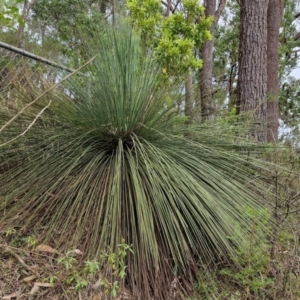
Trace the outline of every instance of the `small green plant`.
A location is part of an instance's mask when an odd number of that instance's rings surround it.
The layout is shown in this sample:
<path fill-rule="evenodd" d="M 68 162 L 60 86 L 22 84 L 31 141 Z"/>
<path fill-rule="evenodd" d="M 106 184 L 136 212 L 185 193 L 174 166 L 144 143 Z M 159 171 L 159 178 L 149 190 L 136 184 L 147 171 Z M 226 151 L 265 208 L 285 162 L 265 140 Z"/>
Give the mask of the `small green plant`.
<path fill-rule="evenodd" d="M 34 236 L 30 235 L 26 237 L 25 236 L 24 240 L 28 248 L 35 248 L 38 242 L 37 238 Z"/>
<path fill-rule="evenodd" d="M 99 263 L 96 259 L 84 261 L 83 266 L 80 266 L 75 256 L 76 252 L 75 250 L 71 250 L 57 260 L 58 264 L 63 265 L 68 274 L 64 281 L 67 285 L 72 286 L 76 290 L 83 289 L 89 285 L 88 277 L 92 276 L 95 277 L 105 269 L 107 276 L 101 280 L 100 285 L 104 290 L 105 294 L 113 298 L 118 298 L 122 281 L 126 275 L 126 267 L 125 260 L 128 253 L 129 252 L 133 253 L 132 246 L 127 245 L 124 239 L 122 239 L 120 244 L 118 244 L 116 252 L 110 252 L 112 251 L 105 252 L 100 256 L 101 261 Z M 52 285 L 58 280 L 58 276 L 51 276 L 49 280 Z M 99 267 L 103 265 L 103 270 Z M 76 263 L 76 269 L 74 268 Z"/>
<path fill-rule="evenodd" d="M 73 264 L 77 262 L 76 258 L 73 257 L 74 253 L 74 250 L 71 250 L 67 252 L 65 256 L 62 256 L 62 257 L 58 259 L 58 264 L 60 264 L 64 265 L 67 271 L 69 271 L 73 266 Z"/>
<path fill-rule="evenodd" d="M 117 245 L 117 251 L 114 253 L 105 252 L 101 255 L 101 259 L 103 259 L 107 261 L 112 270 L 110 276 L 106 278 L 101 281 L 101 286 L 103 286 L 105 294 L 109 295 L 114 298 L 117 297 L 120 290 L 120 284 L 126 275 L 126 270 L 127 266 L 125 264 L 125 260 L 128 253 L 129 252 L 133 253 L 132 247 L 126 244 L 124 239 L 122 239 L 120 244 Z"/>
<path fill-rule="evenodd" d="M 11 238 L 11 246 L 16 247 L 24 247 L 24 246 L 28 248 L 33 249 L 37 246 L 38 242 L 38 239 L 33 235 L 23 236 L 23 235 L 18 233 L 16 229 L 12 228 L 9 228 L 9 229 L 5 231 L 5 236 Z"/>
<path fill-rule="evenodd" d="M 56 284 L 55 283 L 58 279 L 58 277 L 56 276 L 52 276 L 52 274 L 49 278 L 49 283 L 52 285 Z"/>
<path fill-rule="evenodd" d="M 82 276 L 79 276 L 75 278 L 75 282 L 76 282 L 74 289 L 75 287 L 75 290 L 79 290 L 88 286 L 89 284 L 89 282 L 81 277 Z"/>
<path fill-rule="evenodd" d="M 15 234 L 16 234 L 17 231 L 13 228 L 8 228 L 5 233 L 5 235 L 6 237 L 11 236 Z"/>
<path fill-rule="evenodd" d="M 68 274 L 67 278 L 63 281 L 67 284 L 73 286 L 76 291 L 81 289 L 87 287 L 89 283 L 83 276 L 88 274 L 95 273 L 95 262 L 90 262 L 88 261 L 84 262 L 84 266 L 82 270 L 79 269 L 79 271 L 74 269 L 74 265 L 78 263 L 77 259 L 73 255 L 76 254 L 76 250 L 71 250 L 66 253 L 66 255 L 59 258 L 57 262 L 65 267 L 65 268 L 68 273 Z M 51 278 L 53 283 L 58 278 L 55 276 Z"/>
<path fill-rule="evenodd" d="M 89 282 L 81 276 L 79 272 L 77 271 L 75 271 L 71 273 L 65 281 L 67 284 L 72 285 L 73 283 L 75 291 L 76 290 L 79 290 L 88 286 Z"/>
<path fill-rule="evenodd" d="M 83 269 L 83 273 L 86 274 L 90 274 L 94 275 L 98 272 L 100 271 L 99 262 L 95 261 L 97 260 L 94 260 L 90 261 L 85 261 L 84 264 L 85 265 Z"/>
<path fill-rule="evenodd" d="M 271 286 L 274 282 L 273 278 L 269 277 L 268 270 L 269 261 L 268 248 L 268 242 L 265 234 L 261 232 L 269 220 L 269 214 L 267 210 L 255 211 L 252 209 L 246 209 L 245 212 L 249 218 L 249 223 L 251 232 L 250 236 L 250 240 L 244 240 L 240 241 L 240 246 L 235 255 L 232 259 L 236 267 L 230 268 L 225 268 L 220 271 L 220 274 L 226 276 L 243 289 L 248 297 L 253 296 L 257 299 L 263 299 L 266 289 Z"/>

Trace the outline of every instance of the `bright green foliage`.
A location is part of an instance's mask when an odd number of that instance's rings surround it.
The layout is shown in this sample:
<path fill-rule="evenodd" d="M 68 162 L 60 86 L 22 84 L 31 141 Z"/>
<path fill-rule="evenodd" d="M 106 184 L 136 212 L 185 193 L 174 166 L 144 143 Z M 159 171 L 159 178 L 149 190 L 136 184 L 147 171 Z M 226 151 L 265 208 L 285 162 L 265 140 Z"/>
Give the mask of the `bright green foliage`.
<path fill-rule="evenodd" d="M 18 4 L 19 4 L 25 1 L 23 0 L 14 0 L 10 1 L 6 0 L 1 0 L 0 3 L 0 26 L 9 27 L 7 28 L 13 29 L 16 22 L 16 21 L 21 24 L 22 24 L 23 26 L 24 22 L 20 16 L 19 11 Z"/>
<path fill-rule="evenodd" d="M 157 30 L 158 30 L 157 26 L 159 26 L 163 20 L 163 14 L 161 5 L 160 1 L 154 0 L 141 1 L 139 0 L 131 0 L 127 2 L 127 7 L 129 8 L 132 19 L 136 22 L 138 27 L 141 32 L 144 39 L 148 39 L 148 43 L 150 44 L 152 40 L 157 38 Z"/>
<path fill-rule="evenodd" d="M 97 275 L 97 274 L 100 270 L 99 263 L 95 260 L 91 260 L 93 261 L 86 261 L 84 262 L 85 266 L 83 269 L 83 273 L 86 274 L 88 274 Z"/>
<path fill-rule="evenodd" d="M 86 54 L 92 57 L 97 55 L 95 60 L 79 74 L 73 76 L 65 86 L 66 94 L 58 92 L 49 95 L 39 104 L 28 109 L 0 135 L 0 144 L 16 136 L 26 128 L 51 99 L 52 103 L 23 137 L 1 148 L 0 165 L 0 195 L 5 201 L 0 202 L 0 230 L 7 231 L 17 227 L 22 231 L 34 230 L 40 234 L 37 238 L 50 244 L 54 239 L 56 248 L 67 249 L 80 248 L 88 259 L 99 257 L 106 248 L 116 256 L 109 256 L 108 266 L 117 266 L 119 278 L 123 278 L 126 264 L 126 282 L 137 298 L 148 300 L 155 295 L 155 299 L 166 299 L 174 276 L 185 276 L 187 285 L 182 284 L 182 291 L 188 289 L 196 275 L 196 266 L 233 256 L 241 241 L 250 235 L 249 218 L 244 212 L 244 206 L 259 210 L 258 196 L 253 193 L 252 178 L 259 184 L 260 172 L 265 163 L 243 156 L 245 148 L 255 150 L 255 146 L 245 142 L 241 148 L 235 135 L 227 134 L 226 125 L 214 126 L 207 124 L 189 127 L 178 121 L 176 109 L 165 104 L 173 89 L 168 80 L 162 84 L 161 67 L 152 58 L 142 56 L 139 38 L 129 25 L 122 24 L 117 31 L 105 30 L 103 37 L 93 41 L 87 40 Z M 0 108 L 0 119 L 3 124 L 15 111 Z M 134 253 L 125 257 L 125 251 L 129 250 L 121 245 L 132 245 Z M 70 269 L 73 263 L 71 256 L 61 262 Z M 120 265 L 120 258 L 127 262 Z M 241 230 L 236 231 L 237 222 Z M 234 151 L 241 149 L 242 154 Z"/>
<path fill-rule="evenodd" d="M 67 252 L 65 256 L 60 257 L 57 262 L 60 264 L 64 265 L 64 266 L 67 271 L 73 268 L 73 264 L 77 262 L 77 261 L 73 256 L 74 252 L 75 251 L 71 250 Z"/>
<path fill-rule="evenodd" d="M 77 251 L 71 250 L 64 255 L 60 257 L 57 261 L 57 263 L 63 265 L 65 268 L 65 272 L 66 278 L 64 280 L 66 284 L 73 286 L 75 290 L 79 290 L 88 286 L 89 282 L 85 278 L 89 275 L 94 275 L 95 271 L 99 271 L 99 263 L 95 261 L 85 261 L 84 263 L 85 267 L 81 270 L 78 267 L 78 261 L 74 256 Z M 52 285 L 59 279 L 59 274 L 56 275 L 58 276 L 54 275 L 50 276 L 49 281 Z"/>
<path fill-rule="evenodd" d="M 194 69 L 201 68 L 202 62 L 196 54 L 195 56 L 195 51 L 201 47 L 202 43 L 211 38 L 211 34 L 208 30 L 212 22 L 212 18 L 205 18 L 204 13 L 204 8 L 195 0 L 186 0 L 182 1 L 182 9 L 173 13 L 168 17 L 164 17 L 160 1 L 156 0 L 128 0 L 127 5 L 130 11 L 130 15 L 133 21 L 137 26 L 140 31 L 145 44 L 145 48 L 152 49 L 155 53 L 162 65 L 169 74 L 183 72 L 189 69 Z"/>

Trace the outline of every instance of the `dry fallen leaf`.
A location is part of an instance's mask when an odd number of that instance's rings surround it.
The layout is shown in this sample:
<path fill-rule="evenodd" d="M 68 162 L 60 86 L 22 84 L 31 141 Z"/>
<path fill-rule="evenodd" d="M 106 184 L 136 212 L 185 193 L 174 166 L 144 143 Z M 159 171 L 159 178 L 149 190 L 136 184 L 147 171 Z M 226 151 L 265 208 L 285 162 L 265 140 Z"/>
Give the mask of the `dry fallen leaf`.
<path fill-rule="evenodd" d="M 37 293 L 40 287 L 51 287 L 53 286 L 49 283 L 35 282 L 34 285 L 31 290 L 29 294 L 33 294 Z"/>
<path fill-rule="evenodd" d="M 32 288 L 29 294 L 33 294 L 37 293 L 39 289 L 39 285 L 38 285 L 35 283 Z"/>
<path fill-rule="evenodd" d="M 99 300 L 103 299 L 102 294 L 103 293 L 99 293 L 94 295 L 93 294 L 92 300 Z"/>
<path fill-rule="evenodd" d="M 11 300 L 13 298 L 17 298 L 19 296 L 19 292 L 14 292 L 16 293 L 12 293 L 12 294 L 1 297 L 0 299 L 7 300 Z"/>
<path fill-rule="evenodd" d="M 53 253 L 60 254 L 58 253 L 60 252 L 55 249 L 47 245 L 41 244 L 42 245 L 38 245 L 35 249 L 36 251 L 43 252 Z"/>
<path fill-rule="evenodd" d="M 91 287 L 93 289 L 97 289 L 101 286 L 102 278 L 101 276 Z"/>
<path fill-rule="evenodd" d="M 30 276 L 23 278 L 24 283 L 25 282 L 29 282 L 35 279 L 36 277 L 37 276 L 33 275 L 31 276 Z"/>

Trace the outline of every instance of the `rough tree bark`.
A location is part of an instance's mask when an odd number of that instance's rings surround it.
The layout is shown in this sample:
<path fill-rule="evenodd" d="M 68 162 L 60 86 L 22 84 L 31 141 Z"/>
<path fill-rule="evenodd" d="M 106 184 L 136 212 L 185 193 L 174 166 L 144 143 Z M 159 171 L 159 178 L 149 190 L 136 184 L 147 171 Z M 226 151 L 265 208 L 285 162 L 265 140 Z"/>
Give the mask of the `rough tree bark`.
<path fill-rule="evenodd" d="M 266 129 L 267 113 L 267 104 L 266 100 L 267 92 L 267 13 L 269 0 L 241 0 L 241 14 L 240 37 L 239 60 L 238 82 L 237 95 L 237 113 L 253 111 L 255 127 L 252 132 L 259 141 L 266 141 L 267 139 Z"/>
<path fill-rule="evenodd" d="M 212 79 L 213 67 L 213 39 L 204 43 L 201 50 L 201 58 L 203 61 L 203 66 L 200 72 L 199 86 L 200 90 L 201 113 L 202 121 L 214 118 L 215 108 L 212 95 L 213 93 Z M 212 37 L 221 14 L 225 7 L 226 0 L 220 0 L 219 3 L 218 8 L 216 11 L 217 0 L 204 0 L 205 14 L 206 18 L 210 16 L 214 17 L 214 20 L 210 29 Z"/>
<path fill-rule="evenodd" d="M 279 76 L 278 72 L 279 66 L 279 33 L 281 21 L 283 13 L 284 1 L 282 0 L 269 0 L 268 12 L 267 17 L 267 28 L 268 32 L 267 37 L 267 84 L 267 125 L 267 142 L 272 142 L 278 140 L 279 114 L 279 104 L 278 100 L 279 94 Z"/>

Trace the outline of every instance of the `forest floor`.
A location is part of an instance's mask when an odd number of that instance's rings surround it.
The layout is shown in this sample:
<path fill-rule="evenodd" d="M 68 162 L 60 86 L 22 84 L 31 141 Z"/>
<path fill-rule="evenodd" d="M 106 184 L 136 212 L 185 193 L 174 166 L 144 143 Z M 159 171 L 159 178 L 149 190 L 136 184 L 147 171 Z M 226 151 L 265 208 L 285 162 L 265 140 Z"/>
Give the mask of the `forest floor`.
<path fill-rule="evenodd" d="M 8 233 L 8 235 L 0 237 L 0 299 L 6 300 L 21 299 L 41 299 L 58 300 L 62 299 L 97 300 L 102 300 L 106 299 L 105 294 L 99 288 L 100 285 L 97 278 L 92 274 L 85 274 L 86 276 L 79 275 L 79 268 L 83 266 L 77 260 L 75 251 L 71 256 L 62 256 L 59 252 L 47 245 L 39 245 L 35 244 L 36 240 L 31 237 L 27 237 L 12 239 L 13 233 Z M 60 257 L 66 258 L 62 263 L 58 263 Z"/>
<path fill-rule="evenodd" d="M 36 239 L 32 235 L 20 237 L 15 231 L 0 234 L 0 299 L 6 300 L 23 299 L 47 299 L 51 300 L 76 299 L 80 300 L 129 299 L 134 299 L 126 289 L 116 293 L 115 297 L 107 297 L 108 291 L 112 291 L 110 282 L 104 287 L 92 261 L 89 265 L 80 261 L 81 252 L 77 249 L 64 255 L 55 249 L 45 244 L 38 244 Z M 273 261 L 269 260 L 270 254 L 262 244 L 260 249 L 254 248 L 252 253 L 248 252 L 250 259 L 241 269 L 228 268 L 218 272 L 214 278 L 199 279 L 195 284 L 195 292 L 193 297 L 180 298 L 176 297 L 171 299 L 199 300 L 204 299 L 231 300 L 296 299 L 300 299 L 300 256 L 296 255 L 295 249 L 298 245 L 287 241 L 286 245 L 274 247 Z M 244 253 L 240 253 L 240 262 L 245 263 Z M 287 239 L 287 232 L 283 233 Z"/>

